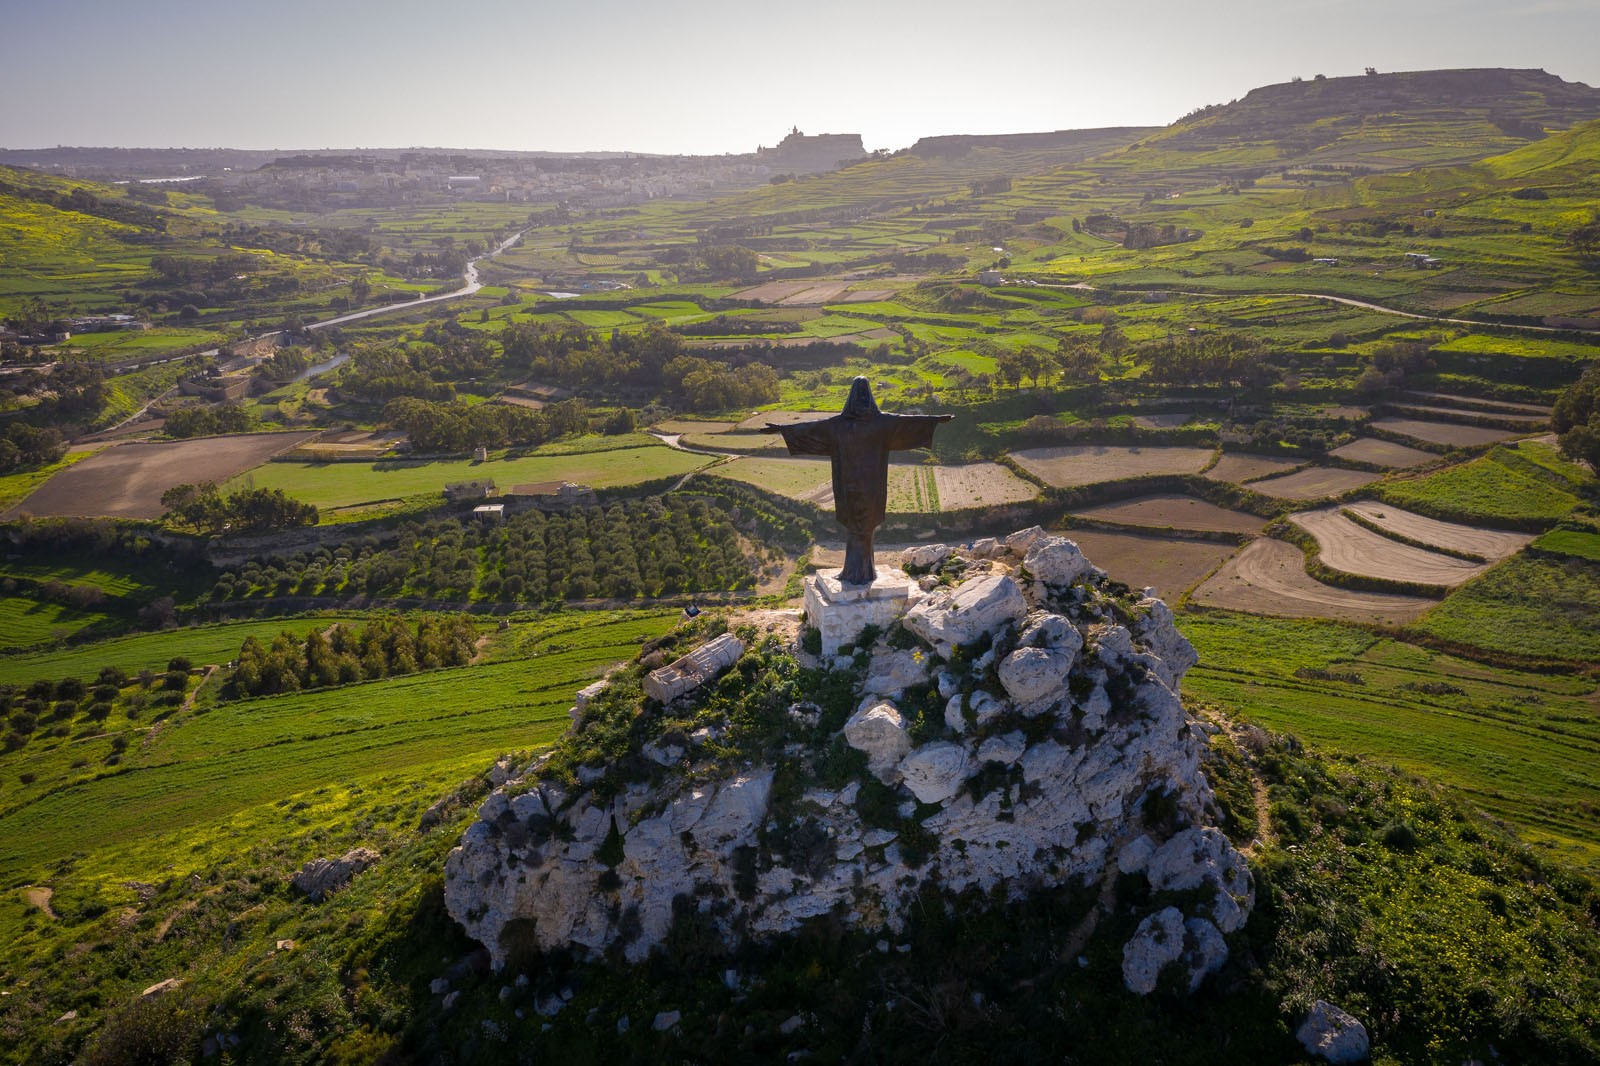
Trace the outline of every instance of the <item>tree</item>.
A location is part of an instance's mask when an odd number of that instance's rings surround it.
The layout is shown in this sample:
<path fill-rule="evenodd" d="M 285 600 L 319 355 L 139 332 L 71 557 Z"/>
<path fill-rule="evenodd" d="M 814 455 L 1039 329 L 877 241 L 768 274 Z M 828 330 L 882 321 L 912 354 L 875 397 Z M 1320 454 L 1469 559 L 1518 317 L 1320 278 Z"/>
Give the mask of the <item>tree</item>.
<path fill-rule="evenodd" d="M 1558 442 L 1562 452 L 1569 457 L 1586 461 L 1600 472 L 1600 364 L 1593 364 L 1559 398 L 1553 408 L 1552 425 L 1558 434 Z"/>
<path fill-rule="evenodd" d="M 1568 235 L 1567 242 L 1579 255 L 1587 257 L 1600 253 L 1600 217 L 1586 224 L 1575 229 Z"/>

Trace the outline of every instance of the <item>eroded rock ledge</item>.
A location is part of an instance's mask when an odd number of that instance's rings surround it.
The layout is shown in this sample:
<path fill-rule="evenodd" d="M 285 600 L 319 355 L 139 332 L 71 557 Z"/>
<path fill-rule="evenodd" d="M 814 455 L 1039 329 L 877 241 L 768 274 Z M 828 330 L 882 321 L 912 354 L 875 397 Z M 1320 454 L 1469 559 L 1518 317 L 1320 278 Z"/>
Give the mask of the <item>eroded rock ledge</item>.
<path fill-rule="evenodd" d="M 1067 540 L 1035 528 L 996 542 L 905 560 L 931 590 L 897 625 L 851 655 L 820 660 L 790 637 L 741 633 L 753 645 L 723 678 L 664 705 L 639 693 L 637 665 L 579 710 L 567 739 L 489 797 L 447 862 L 446 901 L 451 914 L 503 964 L 512 952 L 567 949 L 586 956 L 619 949 L 628 960 L 642 960 L 678 919 L 708 922 L 729 943 L 793 931 L 807 921 L 830 913 L 861 929 L 900 929 L 910 906 L 930 885 L 952 895 L 972 890 L 1009 896 L 1139 874 L 1149 883 L 1147 913 L 1122 951 L 1128 989 L 1146 995 L 1170 965 L 1191 990 L 1228 959 L 1226 935 L 1243 927 L 1254 900 L 1246 862 L 1216 827 L 1217 807 L 1200 765 L 1205 738 L 1174 692 L 1196 655 L 1163 602 L 1113 585 Z M 627 748 L 595 761 L 618 730 L 627 730 Z"/>

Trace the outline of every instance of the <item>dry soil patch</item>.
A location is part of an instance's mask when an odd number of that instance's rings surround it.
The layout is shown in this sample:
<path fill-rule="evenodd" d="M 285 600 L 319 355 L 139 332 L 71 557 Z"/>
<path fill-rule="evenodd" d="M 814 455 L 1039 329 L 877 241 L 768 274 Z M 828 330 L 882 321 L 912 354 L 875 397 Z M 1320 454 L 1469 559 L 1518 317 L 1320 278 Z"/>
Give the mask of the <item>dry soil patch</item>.
<path fill-rule="evenodd" d="M 786 425 L 834 417 L 839 411 L 770 411 L 768 412 L 755 412 L 732 428 L 736 430 L 750 432 L 762 430 L 767 424 Z"/>
<path fill-rule="evenodd" d="M 1387 624 L 1403 624 L 1416 619 L 1438 602 L 1424 597 L 1348 590 L 1322 584 L 1309 577 L 1304 568 L 1304 557 L 1298 548 L 1272 538 L 1261 538 L 1251 542 L 1195 591 L 1191 601 L 1201 605 L 1283 617 L 1315 617 Z"/>
<path fill-rule="evenodd" d="M 1409 545 L 1385 536 L 1350 520 L 1336 507 L 1293 514 L 1289 519 L 1317 539 L 1322 563 L 1333 569 L 1353 574 L 1395 581 L 1411 581 L 1454 587 L 1483 572 L 1487 566 Z"/>
<path fill-rule="evenodd" d="M 1379 479 L 1379 474 L 1328 467 L 1314 466 L 1289 475 L 1254 482 L 1249 486 L 1252 490 L 1280 498 L 1300 500 L 1319 499 L 1338 495 L 1369 484 Z"/>
<path fill-rule="evenodd" d="M 1266 525 L 1266 519 L 1245 513 L 1224 508 L 1203 500 L 1179 494 L 1154 494 L 1078 510 L 1073 513 L 1084 518 L 1133 525 L 1165 528 L 1250 534 L 1260 532 Z"/>
<path fill-rule="evenodd" d="M 159 499 L 164 491 L 178 484 L 211 481 L 220 483 L 316 436 L 310 432 L 248 434 L 173 442 L 119 444 L 62 470 L 11 511 L 39 516 L 97 516 L 151 519 L 164 513 Z"/>
<path fill-rule="evenodd" d="M 1008 468 L 997 463 L 977 463 L 959 466 L 939 466 L 934 469 L 941 510 L 946 511 L 972 507 L 991 506 L 1028 501 L 1037 497 L 1038 491 L 1035 486 L 1019 477 Z"/>
<path fill-rule="evenodd" d="M 1515 431 L 1485 427 L 1428 421 L 1412 418 L 1387 417 L 1377 419 L 1369 424 L 1373 427 L 1427 442 L 1454 447 L 1468 447 L 1501 442 L 1522 435 Z"/>
<path fill-rule="evenodd" d="M 1347 509 L 1388 531 L 1430 545 L 1479 555 L 1492 562 L 1497 562 L 1514 554 L 1535 538 L 1529 534 L 1470 526 L 1433 519 L 1391 506 L 1370 501 L 1360 501 L 1346 505 Z"/>
<path fill-rule="evenodd" d="M 1415 467 L 1439 458 L 1436 454 L 1407 446 L 1374 438 L 1361 438 L 1330 452 L 1332 456 L 1351 461 L 1368 463 L 1393 469 L 1399 469 Z"/>
<path fill-rule="evenodd" d="M 1198 473 L 1211 459 L 1214 453 L 1209 449 L 1186 447 L 1155 447 L 1092 445 L 1076 445 L 1031 449 L 1015 452 L 1012 457 L 1025 469 L 1053 487 L 1066 488 L 1142 476 L 1186 474 Z"/>
<path fill-rule="evenodd" d="M 1160 597 L 1172 601 L 1215 569 L 1236 549 L 1233 545 L 1215 542 L 1092 530 L 1071 530 L 1067 534 L 1093 563 L 1107 571 L 1110 577 L 1135 588 L 1154 587 Z"/>
<path fill-rule="evenodd" d="M 1208 479 L 1236 484 L 1241 484 L 1254 479 L 1285 473 L 1304 464 L 1301 460 L 1244 453 L 1223 453 L 1215 465 L 1204 473 Z"/>

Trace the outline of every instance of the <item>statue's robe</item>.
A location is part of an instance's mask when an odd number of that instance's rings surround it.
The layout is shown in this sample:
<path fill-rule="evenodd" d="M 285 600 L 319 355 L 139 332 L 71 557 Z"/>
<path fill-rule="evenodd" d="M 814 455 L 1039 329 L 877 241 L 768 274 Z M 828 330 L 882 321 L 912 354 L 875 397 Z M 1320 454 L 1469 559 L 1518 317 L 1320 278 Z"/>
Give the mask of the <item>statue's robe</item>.
<path fill-rule="evenodd" d="M 895 415 L 884 413 L 856 414 L 847 412 L 827 419 L 771 428 L 781 433 L 791 455 L 825 455 L 830 456 L 836 519 L 848 531 L 846 559 L 840 578 L 845 584 L 870 585 L 876 577 L 872 548 L 873 534 L 886 515 L 889 452 L 896 450 L 930 447 L 935 428 L 950 416 Z"/>

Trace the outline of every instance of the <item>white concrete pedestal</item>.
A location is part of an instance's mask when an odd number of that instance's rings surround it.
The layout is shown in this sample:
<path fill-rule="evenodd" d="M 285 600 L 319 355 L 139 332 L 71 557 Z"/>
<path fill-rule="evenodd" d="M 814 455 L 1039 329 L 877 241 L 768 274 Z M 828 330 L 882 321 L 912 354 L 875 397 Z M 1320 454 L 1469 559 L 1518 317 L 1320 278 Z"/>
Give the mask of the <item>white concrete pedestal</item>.
<path fill-rule="evenodd" d="M 844 585 L 839 579 L 839 571 L 820 573 L 805 580 L 804 610 L 809 623 L 822 633 L 822 654 L 829 656 L 837 654 L 840 648 L 853 643 L 864 628 L 869 624 L 885 630 L 923 596 L 916 582 L 900 570 L 880 569 L 876 580 L 869 586 Z"/>

